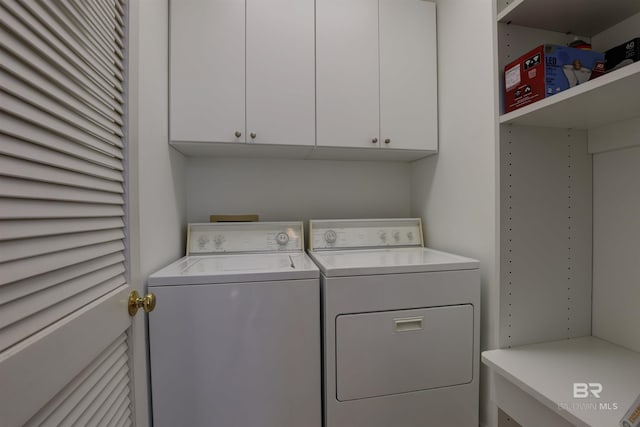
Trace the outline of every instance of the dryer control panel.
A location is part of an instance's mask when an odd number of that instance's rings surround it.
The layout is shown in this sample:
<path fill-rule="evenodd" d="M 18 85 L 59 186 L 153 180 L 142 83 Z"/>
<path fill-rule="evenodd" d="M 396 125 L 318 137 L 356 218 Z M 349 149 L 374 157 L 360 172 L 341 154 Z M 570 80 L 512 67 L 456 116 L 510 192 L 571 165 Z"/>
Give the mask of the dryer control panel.
<path fill-rule="evenodd" d="M 218 253 L 254 253 L 304 251 L 303 222 L 239 222 L 237 223 L 192 223 L 188 225 L 187 240 L 187 255 L 202 255 Z"/>
<path fill-rule="evenodd" d="M 421 218 L 395 219 L 388 219 L 335 220 L 310 220 L 310 230 L 311 250 L 327 250 L 365 248 L 406 247 L 423 247 Z"/>

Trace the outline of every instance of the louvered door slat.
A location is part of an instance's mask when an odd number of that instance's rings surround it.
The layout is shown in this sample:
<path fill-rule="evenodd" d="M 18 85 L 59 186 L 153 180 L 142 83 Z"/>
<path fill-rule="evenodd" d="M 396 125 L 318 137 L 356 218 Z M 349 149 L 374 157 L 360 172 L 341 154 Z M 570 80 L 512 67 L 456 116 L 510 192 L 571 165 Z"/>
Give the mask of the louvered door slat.
<path fill-rule="evenodd" d="M 6 12 L 3 16 L 7 26 L 16 37 L 24 44 L 37 52 L 38 55 L 44 58 L 50 63 L 55 64 L 54 68 L 58 68 L 88 89 L 98 98 L 107 105 L 115 108 L 116 104 L 121 104 L 124 100 L 115 90 L 109 91 L 95 83 L 91 78 L 75 68 L 64 59 L 59 53 L 52 49 L 43 41 L 33 33 L 29 28 L 10 13 Z"/>
<path fill-rule="evenodd" d="M 5 304 L 35 293 L 64 283 L 76 278 L 113 265 L 124 262 L 124 255 L 119 252 L 115 252 L 69 266 L 32 277 L 0 286 L 0 300 Z"/>
<path fill-rule="evenodd" d="M 27 157 L 27 154 L 23 155 L 21 151 L 15 149 L 15 144 L 24 141 L 43 147 L 52 151 L 68 155 L 87 163 L 85 168 L 95 164 L 120 172 L 123 170 L 122 160 L 75 142 L 53 132 L 35 126 L 21 119 L 0 112 L 0 149 L 6 150 L 13 149 L 9 153 L 17 157 Z M 25 146 L 25 153 L 37 153 L 37 147 Z M 89 174 L 100 176 L 105 175 L 104 169 L 102 173 L 94 172 Z M 122 174 L 119 173 L 119 180 L 122 181 Z M 42 161 L 49 157 L 45 154 Z"/>
<path fill-rule="evenodd" d="M 35 276 L 57 269 L 67 267 L 103 256 L 119 252 L 124 250 L 124 244 L 120 241 L 88 246 L 62 252 L 44 255 L 12 262 L 3 266 L 3 274 L 0 278 L 0 286 L 5 284 Z"/>
<path fill-rule="evenodd" d="M 29 83 L 34 89 L 41 92 L 56 102 L 86 119 L 115 135 L 123 136 L 120 125 L 114 122 L 114 118 L 110 119 L 91 108 L 68 92 L 52 82 L 49 76 L 44 76 L 27 65 L 22 61 L 11 55 L 0 50 L 0 60 L 4 65 L 2 68 L 12 73 L 14 77 Z"/>
<path fill-rule="evenodd" d="M 82 404 L 83 400 L 91 397 L 89 393 L 93 390 L 99 391 L 98 383 L 106 376 L 113 376 L 127 364 L 127 355 L 126 336 L 122 335 L 117 339 L 95 360 L 46 406 L 25 424 L 25 427 L 54 426 L 61 426 L 63 422 L 76 407 Z M 116 422 L 120 422 L 121 415 L 113 418 Z M 128 396 L 125 396 L 125 406 L 128 407 Z"/>
<path fill-rule="evenodd" d="M 46 58 L 39 56 L 37 52 L 32 50 L 26 44 L 11 33 L 5 32 L 0 32 L 0 45 L 4 50 L 1 56 L 6 57 L 12 56 L 19 60 L 64 89 L 67 92 L 106 117 L 121 125 L 123 124 L 120 116 L 122 112 L 117 110 L 102 99 L 98 97 L 88 88 L 77 84 L 73 77 L 64 72 L 64 70 L 56 67 L 51 67 Z M 8 67 L 11 65 L 7 60 L 2 62 Z"/>
<path fill-rule="evenodd" d="M 25 199 L 18 199 L 0 198 L 0 220 L 5 219 L 38 218 L 61 218 L 70 217 L 74 218 L 93 217 L 103 217 L 120 216 L 124 215 L 124 211 L 121 206 L 100 204 L 62 202 L 50 201 L 45 204 L 41 201 Z"/>
<path fill-rule="evenodd" d="M 118 420 L 129 406 L 128 393 L 120 393 L 113 404 L 105 413 L 105 414 L 100 421 L 95 427 L 107 427 L 112 424 L 114 419 Z"/>
<path fill-rule="evenodd" d="M 127 283 L 122 275 L 108 280 L 92 286 L 85 289 L 80 293 L 78 293 L 31 316 L 24 318 L 18 323 L 12 324 L 0 330 L 0 349 L 4 350 L 38 332 L 65 316 L 67 313 L 71 313 L 85 306 L 93 301 Z"/>
<path fill-rule="evenodd" d="M 86 232 L 67 234 L 59 236 L 50 236 L 27 239 L 12 240 L 0 242 L 0 263 L 27 258 L 50 253 L 60 252 L 66 250 L 117 240 L 124 238 L 124 233 L 122 229 L 115 229 L 111 230 L 90 231 Z"/>
<path fill-rule="evenodd" d="M 96 137 L 105 142 L 122 147 L 121 137 L 107 130 L 74 111 L 67 108 L 57 100 L 49 96 L 44 92 L 36 90 L 27 82 L 19 78 L 4 71 L 0 70 L 0 85 L 5 92 L 30 104 L 58 119 Z"/>
<path fill-rule="evenodd" d="M 80 144 L 87 146 L 116 158 L 121 159 L 122 155 L 120 148 L 103 141 L 53 116 L 4 92 L 0 91 L 0 109 L 17 117 L 29 123 L 32 127 L 39 126 L 50 131 L 66 137 Z"/>
<path fill-rule="evenodd" d="M 40 22 L 49 29 L 51 33 L 56 35 L 70 49 L 89 67 L 93 68 L 104 80 L 115 83 L 114 78 L 121 82 L 123 81 L 122 75 L 117 76 L 113 68 L 99 60 L 99 56 L 95 56 L 91 51 L 87 49 L 85 44 L 81 43 L 70 28 L 58 21 L 57 16 L 55 16 L 41 5 L 35 2 L 23 3 L 23 7 L 29 10 L 30 13 L 37 17 Z"/>
<path fill-rule="evenodd" d="M 114 229 L 120 229 L 124 228 L 123 220 L 119 217 L 107 218 L 85 218 L 63 219 L 27 220 L 16 220 L 6 221 L 3 225 L 3 230 L 0 236 L 0 242 L 4 240 L 22 239 L 81 232 L 84 231 Z"/>
<path fill-rule="evenodd" d="M 122 173 L 116 169 L 109 168 L 59 151 L 25 141 L 8 135 L 0 134 L 0 153 L 19 159 L 28 160 L 32 162 L 56 167 L 62 169 L 81 173 L 87 175 L 117 182 L 123 182 Z"/>
<path fill-rule="evenodd" d="M 0 197 L 50 200 L 71 201 L 69 202 L 82 201 L 89 203 L 96 203 L 120 205 L 124 204 L 123 196 L 120 194 L 85 189 L 41 182 L 30 181 L 0 176 Z"/>
<path fill-rule="evenodd" d="M 0 175 L 15 178 L 20 178 L 28 180 L 45 182 L 81 188 L 98 190 L 101 191 L 122 194 L 124 190 L 121 183 L 108 180 L 81 173 L 74 172 L 59 168 L 5 156 L 0 154 Z"/>
<path fill-rule="evenodd" d="M 70 34 L 84 47 L 87 52 L 89 52 L 94 60 L 101 63 L 105 67 L 117 78 L 121 81 L 123 81 L 124 77 L 122 73 L 122 68 L 118 68 L 114 63 L 107 58 L 105 58 L 104 52 L 90 40 L 86 37 L 84 37 L 77 27 L 73 25 L 70 18 L 58 8 L 57 3 L 51 2 L 43 2 L 42 6 L 64 30 Z"/>
<path fill-rule="evenodd" d="M 80 293 L 88 288 L 92 287 L 113 279 L 124 274 L 124 265 L 120 263 L 99 270 L 93 271 L 87 274 L 74 279 L 43 290 L 37 293 L 33 293 L 25 297 L 4 306 L 0 316 L 0 329 L 4 328 L 17 322 L 27 318 L 51 306 Z"/>
<path fill-rule="evenodd" d="M 105 372 L 103 376 L 99 378 L 82 398 L 78 400 L 76 405 L 71 409 L 65 418 L 61 420 L 61 424 L 70 426 L 77 425 L 84 415 L 86 424 L 86 419 L 92 418 L 96 411 L 95 405 L 97 405 L 96 401 L 100 398 L 103 402 L 107 396 L 103 395 L 109 393 L 113 390 L 120 380 L 124 378 L 126 373 L 126 359 L 120 355 L 113 365 Z"/>
<path fill-rule="evenodd" d="M 106 93 L 111 93 L 115 94 L 114 87 L 118 92 L 122 92 L 123 88 L 110 74 L 102 74 L 96 71 L 94 67 L 89 66 L 86 62 L 82 61 L 77 51 L 73 51 L 67 44 L 63 43 L 65 39 L 60 37 L 61 35 L 55 33 L 41 23 L 32 13 L 33 9 L 19 5 L 14 1 L 6 1 L 4 6 L 25 25 L 30 30 L 52 49 L 56 51 L 71 66 L 80 71 L 87 76 Z"/>
<path fill-rule="evenodd" d="M 65 11 L 69 13 L 76 21 L 82 25 L 92 34 L 94 39 L 101 45 L 103 46 L 106 52 L 110 55 L 117 56 L 115 52 L 115 46 L 111 40 L 109 40 L 109 36 L 102 33 L 96 22 L 89 17 L 81 2 L 76 1 L 62 0 L 61 2 L 65 7 Z"/>

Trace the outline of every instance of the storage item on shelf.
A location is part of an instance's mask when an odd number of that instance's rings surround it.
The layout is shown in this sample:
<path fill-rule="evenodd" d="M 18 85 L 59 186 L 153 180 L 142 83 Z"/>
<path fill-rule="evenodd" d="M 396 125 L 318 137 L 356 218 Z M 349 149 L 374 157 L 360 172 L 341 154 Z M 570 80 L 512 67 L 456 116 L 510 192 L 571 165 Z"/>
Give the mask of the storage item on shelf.
<path fill-rule="evenodd" d="M 259 214 L 243 214 L 225 215 L 221 215 L 211 214 L 209 222 L 255 222 L 259 221 Z"/>
<path fill-rule="evenodd" d="M 640 61 L 640 38 L 635 38 L 606 51 L 605 54 L 605 68 L 607 72 L 620 68 L 635 62 Z"/>
<path fill-rule="evenodd" d="M 599 76 L 604 73 L 604 54 L 592 51 L 556 45 L 546 44 L 537 47 L 505 66 L 504 72 L 505 86 L 505 112 L 509 112 L 588 81 Z"/>
<path fill-rule="evenodd" d="M 640 427 L 640 397 L 639 395 L 633 404 L 622 420 L 620 425 L 623 427 Z"/>

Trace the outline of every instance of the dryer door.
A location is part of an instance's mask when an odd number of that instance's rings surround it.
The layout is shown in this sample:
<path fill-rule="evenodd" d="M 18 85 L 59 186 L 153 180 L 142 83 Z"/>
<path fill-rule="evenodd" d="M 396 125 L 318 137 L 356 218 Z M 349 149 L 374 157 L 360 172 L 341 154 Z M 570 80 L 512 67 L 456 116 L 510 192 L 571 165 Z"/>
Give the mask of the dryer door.
<path fill-rule="evenodd" d="M 473 375 L 473 305 L 467 304 L 441 307 L 344 315 L 336 317 L 337 398 L 341 401 L 360 399 L 462 384 L 471 382 Z"/>

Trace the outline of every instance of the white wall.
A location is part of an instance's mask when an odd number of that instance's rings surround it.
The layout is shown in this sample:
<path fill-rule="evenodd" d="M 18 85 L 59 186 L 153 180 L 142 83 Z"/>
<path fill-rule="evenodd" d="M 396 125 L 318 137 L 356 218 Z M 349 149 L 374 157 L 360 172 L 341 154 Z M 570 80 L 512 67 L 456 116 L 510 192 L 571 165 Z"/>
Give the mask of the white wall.
<path fill-rule="evenodd" d="M 405 217 L 410 214 L 410 167 L 409 163 L 308 160 L 245 159 L 227 158 L 190 158 L 187 167 L 187 218 L 189 222 L 208 222 L 210 214 L 241 214 L 254 213 L 259 214 L 261 220 L 306 220 L 316 218 L 344 218 Z"/>
<path fill-rule="evenodd" d="M 493 0 L 438 0 L 437 4 L 438 48 L 439 155 L 413 163 L 411 180 L 412 215 L 423 217 L 427 245 L 432 247 L 476 258 L 481 261 L 482 281 L 482 300 L 481 349 L 497 347 L 497 325 L 499 278 L 497 264 L 498 247 L 496 229 L 498 222 L 496 121 L 497 101 L 496 76 L 494 72 L 494 46 L 495 16 Z M 496 425 L 497 412 L 488 399 L 488 384 L 483 374 L 481 380 L 481 419 L 483 424 Z"/>
<path fill-rule="evenodd" d="M 146 278 L 151 272 L 182 255 L 185 237 L 186 204 L 184 174 L 186 162 L 183 156 L 168 146 L 168 0 L 135 0 L 129 3 L 130 34 L 129 57 L 129 127 L 128 132 L 130 149 L 129 166 L 129 225 L 130 278 L 132 287 L 140 292 L 144 291 Z M 136 425 L 150 425 L 149 396 L 145 316 L 139 315 L 134 317 L 130 343 L 132 351 L 134 391 L 134 405 Z"/>
<path fill-rule="evenodd" d="M 139 137 L 139 192 L 140 214 L 140 268 L 143 277 L 183 254 L 186 216 L 185 172 L 186 158 L 168 146 L 168 2 L 164 0 L 140 0 L 141 8 L 140 32 Z"/>
<path fill-rule="evenodd" d="M 640 259 L 640 187 L 640 146 L 623 150 L 594 154 L 593 159 L 593 221 L 594 245 L 592 331 L 593 335 L 640 352 L 640 330 L 638 326 L 638 318 L 640 298 L 640 275 L 637 270 Z M 636 134 L 640 136 L 640 127 Z"/>

